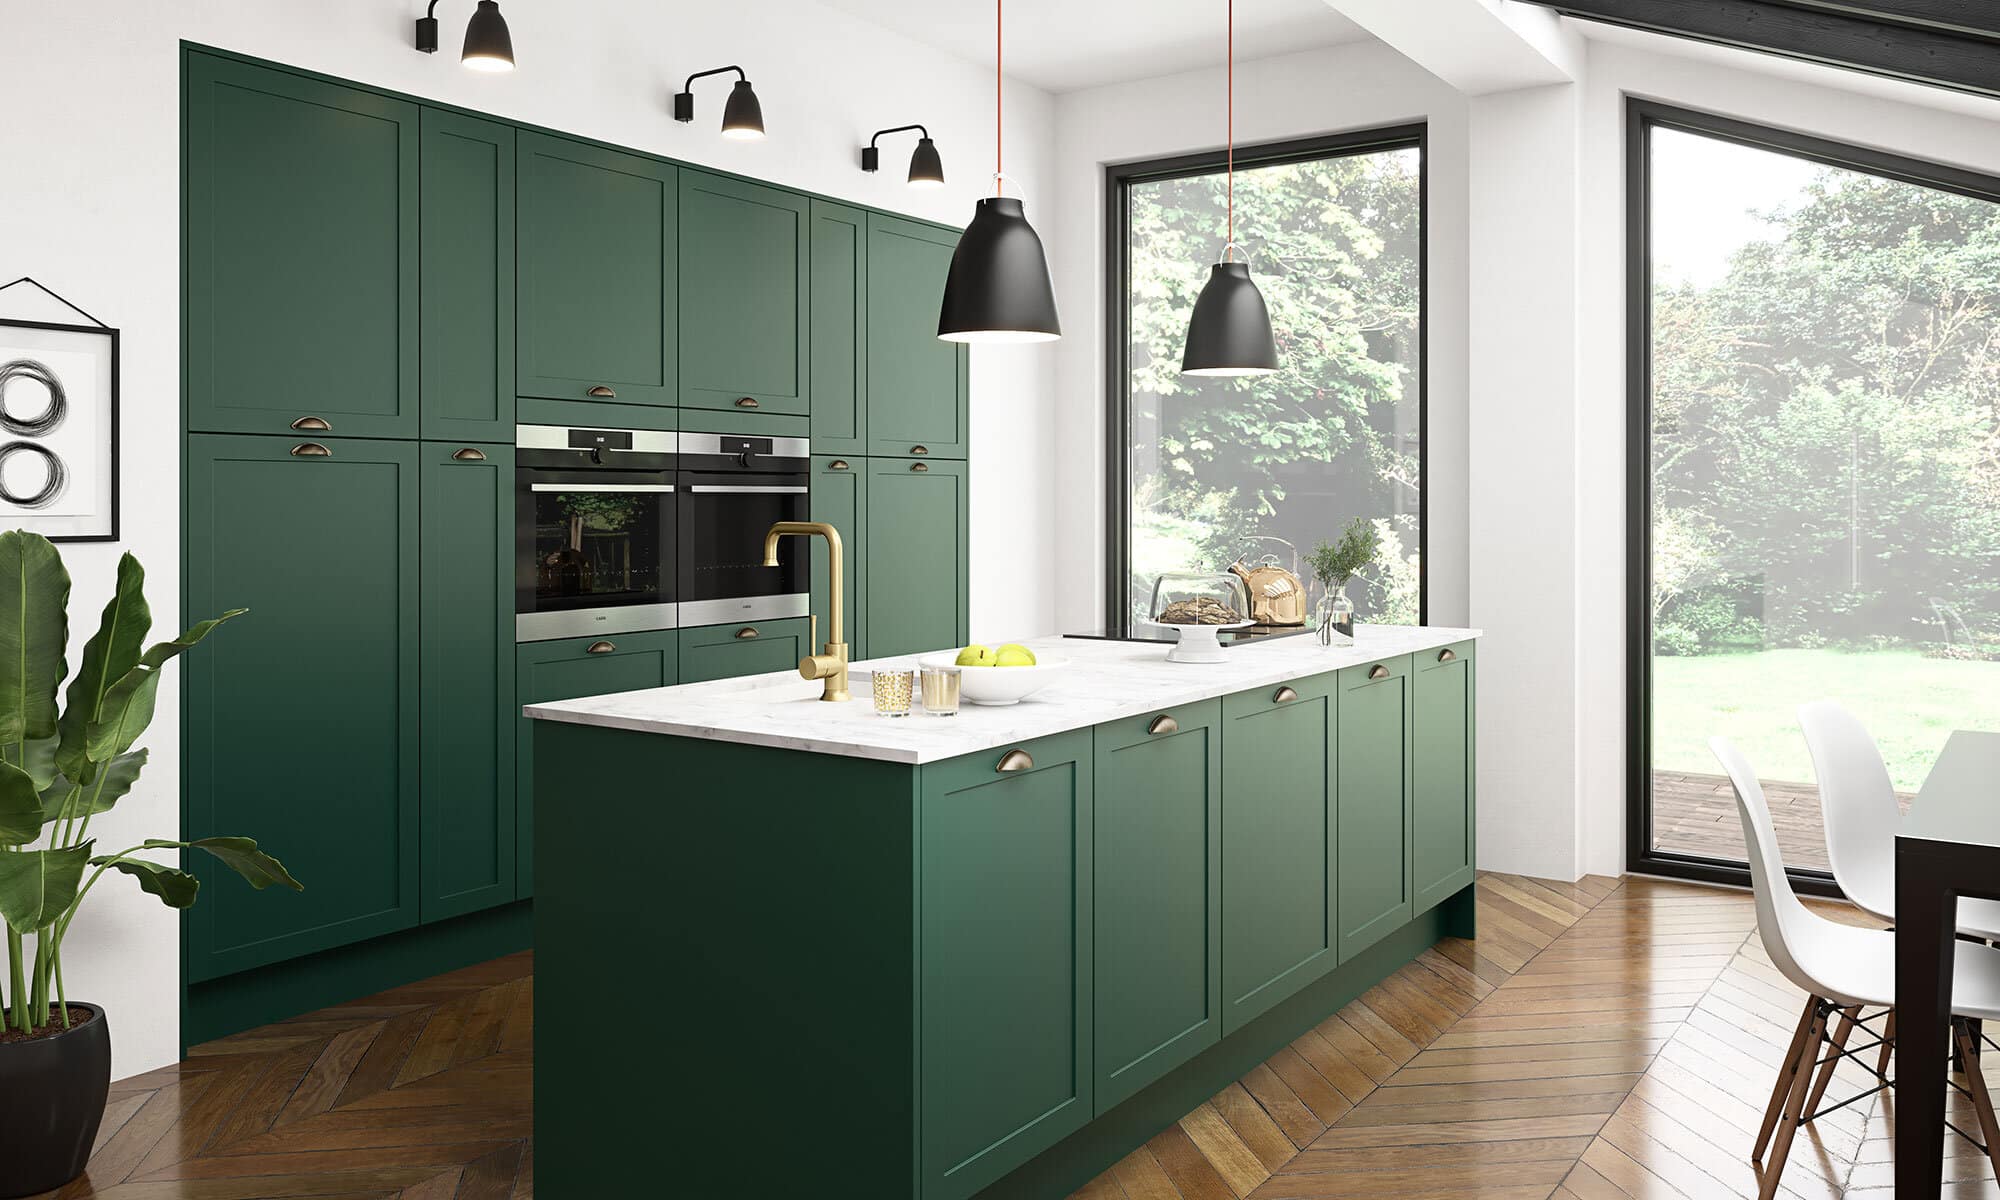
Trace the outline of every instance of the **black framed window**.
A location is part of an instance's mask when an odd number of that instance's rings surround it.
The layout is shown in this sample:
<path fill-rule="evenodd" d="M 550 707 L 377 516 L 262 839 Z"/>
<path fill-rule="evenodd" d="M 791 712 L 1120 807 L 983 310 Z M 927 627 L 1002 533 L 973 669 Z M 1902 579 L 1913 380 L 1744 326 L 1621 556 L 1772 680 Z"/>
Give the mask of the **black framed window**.
<path fill-rule="evenodd" d="M 2000 179 L 1702 113 L 1628 100 L 1630 766 L 1627 857 L 1630 870 L 1747 883 L 1732 792 L 1705 743 L 1718 734 L 1738 744 L 1763 778 L 1788 866 L 1810 886 L 1831 888 L 1815 780 L 1795 714 L 1799 705 L 1831 697 L 1855 712 L 1876 737 L 1898 792 L 1913 795 L 1954 727 L 2000 728 Z"/>
<path fill-rule="evenodd" d="M 1371 522 L 1381 541 L 1377 560 L 1348 589 L 1362 621 L 1415 624 L 1424 618 L 1424 375 L 1425 133 L 1413 125 L 1236 149 L 1235 234 L 1271 312 L 1283 369 L 1265 378 L 1211 378 L 1179 374 L 1186 324 L 1196 296 L 1223 249 L 1227 199 L 1224 155 L 1221 151 L 1107 167 L 1107 616 L 1113 624 L 1142 619 L 1157 573 L 1271 558 L 1311 582 L 1306 557 L 1320 540 L 1334 541 L 1355 518 Z"/>

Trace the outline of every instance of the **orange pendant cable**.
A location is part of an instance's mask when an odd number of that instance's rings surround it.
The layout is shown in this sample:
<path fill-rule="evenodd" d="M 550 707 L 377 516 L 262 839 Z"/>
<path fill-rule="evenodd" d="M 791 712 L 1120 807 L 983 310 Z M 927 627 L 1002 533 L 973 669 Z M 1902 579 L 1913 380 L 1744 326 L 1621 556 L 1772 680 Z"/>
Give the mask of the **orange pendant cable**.
<path fill-rule="evenodd" d="M 1234 246 L 1233 237 L 1233 0 L 1228 0 L 1226 46 L 1227 61 L 1226 78 L 1227 99 L 1226 104 L 1226 154 L 1227 236 L 1224 252 L 1224 261 L 1229 261 Z"/>
<path fill-rule="evenodd" d="M 1002 87 L 1002 56 L 1003 50 L 1002 29 L 1004 0 L 996 0 L 996 160 L 995 179 L 996 195 L 1002 194 L 1003 185 L 1002 176 L 1003 165 L 1001 152 L 1003 125 L 1001 113 L 1003 100 Z"/>

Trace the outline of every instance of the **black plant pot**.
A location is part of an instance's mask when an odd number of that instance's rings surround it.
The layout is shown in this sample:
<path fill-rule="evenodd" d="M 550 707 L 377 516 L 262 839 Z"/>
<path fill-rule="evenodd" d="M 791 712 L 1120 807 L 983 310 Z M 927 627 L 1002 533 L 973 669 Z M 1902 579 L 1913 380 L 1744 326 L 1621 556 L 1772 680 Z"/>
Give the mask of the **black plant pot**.
<path fill-rule="evenodd" d="M 0 1197 L 25 1197 L 60 1187 L 83 1173 L 103 1115 L 110 1081 L 110 1043 L 108 1023 L 101 1008 L 72 1002 L 69 1007 L 73 1024 L 69 1030 L 40 1039 L 0 1044 Z M 91 1020 L 75 1023 L 82 1010 L 94 1014 Z"/>

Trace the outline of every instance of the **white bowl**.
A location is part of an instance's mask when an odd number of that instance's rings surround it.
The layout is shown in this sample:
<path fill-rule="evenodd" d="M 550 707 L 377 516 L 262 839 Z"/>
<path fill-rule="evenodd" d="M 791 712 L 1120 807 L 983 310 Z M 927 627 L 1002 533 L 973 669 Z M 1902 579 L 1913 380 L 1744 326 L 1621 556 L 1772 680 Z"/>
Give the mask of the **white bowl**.
<path fill-rule="evenodd" d="M 1067 657 L 1041 655 L 1036 666 L 960 667 L 962 700 L 967 703 L 990 706 L 1012 705 L 1048 686 L 1071 663 Z M 957 650 L 919 657 L 920 667 L 950 667 L 956 665 Z"/>

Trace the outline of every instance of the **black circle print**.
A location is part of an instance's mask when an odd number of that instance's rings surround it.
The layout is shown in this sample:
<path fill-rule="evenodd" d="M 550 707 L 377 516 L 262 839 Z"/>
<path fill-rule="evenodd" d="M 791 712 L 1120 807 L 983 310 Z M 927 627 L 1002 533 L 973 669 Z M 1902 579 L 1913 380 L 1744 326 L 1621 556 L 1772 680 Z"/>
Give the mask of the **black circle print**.
<path fill-rule="evenodd" d="M 61 495 L 67 482 L 68 471 L 62 460 L 44 447 L 23 441 L 12 441 L 0 447 L 0 501 L 22 508 L 37 509 L 49 506 Z M 6 484 L 5 469 L 7 462 L 22 453 L 41 458 L 45 464 L 46 476 L 39 490 L 27 496 L 18 494 Z"/>
<path fill-rule="evenodd" d="M 0 364 L 0 426 L 10 433 L 25 436 L 42 436 L 51 432 L 62 423 L 68 412 L 66 391 L 59 377 L 43 363 L 30 359 L 19 359 Z M 17 416 L 7 408 L 8 387 L 17 379 L 27 379 L 41 384 L 47 389 L 48 401 L 45 411 L 31 419 Z"/>

